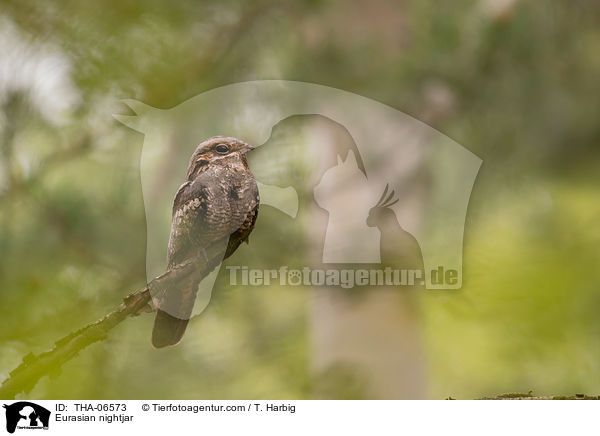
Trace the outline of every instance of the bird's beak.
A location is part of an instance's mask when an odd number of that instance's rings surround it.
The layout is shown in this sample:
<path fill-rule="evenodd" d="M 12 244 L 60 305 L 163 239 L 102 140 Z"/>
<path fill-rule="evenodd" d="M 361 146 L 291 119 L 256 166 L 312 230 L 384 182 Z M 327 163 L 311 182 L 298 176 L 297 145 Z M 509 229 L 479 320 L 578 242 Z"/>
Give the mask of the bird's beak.
<path fill-rule="evenodd" d="M 255 147 L 248 144 L 245 144 L 242 148 L 242 153 L 246 153 L 255 149 Z"/>

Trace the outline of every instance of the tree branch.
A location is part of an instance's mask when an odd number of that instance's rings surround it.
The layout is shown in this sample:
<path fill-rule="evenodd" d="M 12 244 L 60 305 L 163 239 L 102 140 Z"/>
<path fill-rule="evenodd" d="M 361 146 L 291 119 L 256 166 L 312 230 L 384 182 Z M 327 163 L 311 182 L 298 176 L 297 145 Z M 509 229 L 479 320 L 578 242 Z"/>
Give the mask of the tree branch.
<path fill-rule="evenodd" d="M 153 310 L 150 304 L 152 299 L 150 288 L 156 287 L 165 289 L 176 285 L 179 281 L 192 275 L 200 281 L 207 275 L 220 263 L 223 257 L 223 243 L 215 243 L 206 250 L 206 258 L 204 254 L 177 265 L 151 281 L 141 290 L 133 292 L 126 296 L 118 307 L 94 323 L 89 324 L 74 332 L 56 341 L 52 349 L 37 355 L 30 353 L 23 358 L 21 364 L 10 373 L 8 378 L 4 380 L 0 386 L 0 398 L 7 399 L 12 399 L 21 392 L 29 393 L 43 376 L 56 374 L 60 373 L 62 365 L 74 358 L 84 349 L 94 343 L 106 339 L 109 332 L 128 317 L 136 316 L 143 312 L 149 312 Z"/>
<path fill-rule="evenodd" d="M 527 393 L 512 393 L 502 394 L 492 397 L 485 397 L 480 400 L 599 400 L 600 396 L 590 396 L 583 394 L 577 394 L 569 396 L 539 396 L 533 395 L 532 390 Z"/>

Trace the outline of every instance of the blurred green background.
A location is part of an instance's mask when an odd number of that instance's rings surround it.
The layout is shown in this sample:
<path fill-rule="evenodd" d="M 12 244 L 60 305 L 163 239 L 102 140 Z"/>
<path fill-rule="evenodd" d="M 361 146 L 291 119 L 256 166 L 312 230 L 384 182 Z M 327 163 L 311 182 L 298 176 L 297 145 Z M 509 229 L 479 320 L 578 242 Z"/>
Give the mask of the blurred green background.
<path fill-rule="evenodd" d="M 412 323 L 420 342 L 420 398 L 474 398 L 514 391 L 531 391 L 541 395 L 599 394 L 600 390 L 600 189 L 600 106 L 598 82 L 600 75 L 600 4 L 591 1 L 461 0 L 445 3 L 428 0 L 322 1 L 133 1 L 127 0 L 95 2 L 18 0 L 1 2 L 0 18 L 0 381 L 30 352 L 44 352 L 57 339 L 112 310 L 123 296 L 145 284 L 146 229 L 139 168 L 143 136 L 117 123 L 110 114 L 128 112 L 117 100 L 130 97 L 166 109 L 213 87 L 246 80 L 281 79 L 311 82 L 339 88 L 385 103 L 431 125 L 484 159 L 469 205 L 464 246 L 464 287 L 459 291 L 420 292 Z M 344 366 L 315 372 L 314 330 L 311 326 L 311 292 L 302 288 L 239 288 L 224 286 L 227 277 L 222 273 L 220 290 L 206 312 L 194 321 L 182 345 L 158 352 L 149 343 L 152 318 L 149 314 L 125 321 L 103 342 L 91 346 L 23 398 L 384 398 Z M 269 247 L 241 248 L 236 263 L 259 255 L 269 260 Z M 277 263 L 294 262 L 296 254 L 278 253 Z M 265 226 L 278 218 L 270 210 L 260 216 Z M 274 244 L 288 235 L 274 231 Z M 400 389 L 396 397 L 411 397 Z"/>

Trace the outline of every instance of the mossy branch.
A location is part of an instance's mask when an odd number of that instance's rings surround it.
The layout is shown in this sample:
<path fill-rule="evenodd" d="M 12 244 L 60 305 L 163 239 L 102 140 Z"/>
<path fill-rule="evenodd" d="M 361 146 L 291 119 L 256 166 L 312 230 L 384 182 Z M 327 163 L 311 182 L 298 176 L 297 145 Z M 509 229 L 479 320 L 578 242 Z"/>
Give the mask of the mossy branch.
<path fill-rule="evenodd" d="M 485 397 L 480 400 L 599 400 L 600 396 L 590 396 L 583 394 L 579 393 L 574 395 L 568 396 L 541 396 L 533 395 L 532 390 L 527 393 L 512 393 L 502 394 L 492 397 Z"/>
<path fill-rule="evenodd" d="M 17 394 L 30 392 L 43 376 L 60 373 L 62 366 L 75 357 L 84 349 L 90 345 L 107 338 L 109 331 L 129 317 L 136 316 L 143 312 L 149 312 L 153 311 L 151 304 L 152 297 L 149 288 L 167 289 L 192 274 L 199 280 L 205 277 L 221 262 L 223 255 L 223 244 L 216 243 L 199 256 L 177 265 L 151 281 L 143 289 L 133 292 L 126 296 L 118 307 L 97 321 L 81 328 L 56 341 L 52 349 L 37 355 L 30 353 L 25 356 L 19 366 L 9 373 L 9 377 L 3 381 L 0 387 L 0 399 L 13 399 Z"/>

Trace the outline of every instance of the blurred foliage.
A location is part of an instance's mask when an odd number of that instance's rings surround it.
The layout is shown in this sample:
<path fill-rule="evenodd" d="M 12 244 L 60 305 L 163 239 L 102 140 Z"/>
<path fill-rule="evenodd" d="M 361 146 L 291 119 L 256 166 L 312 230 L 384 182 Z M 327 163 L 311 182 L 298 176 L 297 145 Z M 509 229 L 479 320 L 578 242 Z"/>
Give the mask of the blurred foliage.
<path fill-rule="evenodd" d="M 427 0 L 325 1 L 158 1 L 108 0 L 101 2 L 7 0 L 0 6 L 0 318 L 0 379 L 4 379 L 28 351 L 44 351 L 54 340 L 103 315 L 145 280 L 145 222 L 139 171 L 142 136 L 116 123 L 109 115 L 127 110 L 115 101 L 132 97 L 165 109 L 210 88 L 244 80 L 280 78 L 330 85 L 378 100 L 425 121 L 485 160 L 471 199 L 465 237 L 464 284 L 462 291 L 426 292 L 420 306 L 428 365 L 429 397 L 474 398 L 503 392 L 532 390 L 538 395 L 600 392 L 600 277 L 598 271 L 600 239 L 599 144 L 600 4 L 591 1 L 461 0 L 449 3 Z M 167 351 L 154 351 L 148 341 L 152 318 L 146 315 L 121 324 L 106 341 L 87 350 L 51 378 L 44 378 L 29 396 L 39 398 L 312 398 L 320 379 L 311 377 L 306 290 L 222 287 L 207 311 L 193 322 L 183 345 Z M 352 387 L 342 369 L 325 381 L 342 380 L 337 397 L 360 397 L 360 387 Z M 273 251 L 257 254 L 245 246 L 235 262 L 261 255 L 272 262 Z M 268 210 L 260 215 L 264 223 L 274 223 Z M 273 241 L 286 239 L 275 231 Z"/>

